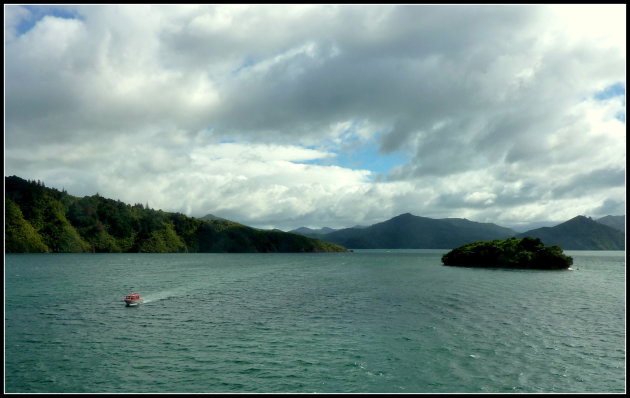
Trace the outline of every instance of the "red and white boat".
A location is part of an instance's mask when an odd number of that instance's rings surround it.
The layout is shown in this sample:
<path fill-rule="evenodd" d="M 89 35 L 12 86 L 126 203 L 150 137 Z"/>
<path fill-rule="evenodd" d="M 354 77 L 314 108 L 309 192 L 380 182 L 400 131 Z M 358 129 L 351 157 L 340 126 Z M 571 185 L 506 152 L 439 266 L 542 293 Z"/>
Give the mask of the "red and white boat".
<path fill-rule="evenodd" d="M 125 295 L 124 301 L 126 304 L 126 306 L 136 306 L 142 303 L 143 301 L 139 294 L 135 293 L 133 293 L 126 296 Z"/>

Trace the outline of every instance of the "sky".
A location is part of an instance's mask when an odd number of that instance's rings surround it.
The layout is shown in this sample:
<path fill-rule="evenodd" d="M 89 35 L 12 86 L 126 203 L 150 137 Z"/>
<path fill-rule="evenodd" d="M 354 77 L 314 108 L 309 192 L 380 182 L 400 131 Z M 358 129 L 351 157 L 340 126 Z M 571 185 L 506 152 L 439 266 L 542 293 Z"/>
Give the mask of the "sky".
<path fill-rule="evenodd" d="M 4 5 L 5 176 L 16 175 L 79 196 L 96 195 L 196 217 L 212 214 L 258 228 L 345 227 L 378 223 L 403 213 L 434 218 L 456 217 L 514 227 L 540 222 L 562 222 L 581 214 L 594 218 L 625 213 L 626 145 L 626 5 L 132 5 Z"/>

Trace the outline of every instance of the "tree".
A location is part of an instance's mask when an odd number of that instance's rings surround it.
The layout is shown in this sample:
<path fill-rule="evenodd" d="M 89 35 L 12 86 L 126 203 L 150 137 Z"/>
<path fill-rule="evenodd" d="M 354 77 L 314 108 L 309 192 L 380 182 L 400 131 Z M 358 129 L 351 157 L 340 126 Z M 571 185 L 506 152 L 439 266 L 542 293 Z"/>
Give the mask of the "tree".
<path fill-rule="evenodd" d="M 5 199 L 5 251 L 8 253 L 34 253 L 49 252 L 50 250 L 44 242 L 42 238 L 27 220 L 24 219 L 22 212 L 18 205 L 10 199 Z"/>

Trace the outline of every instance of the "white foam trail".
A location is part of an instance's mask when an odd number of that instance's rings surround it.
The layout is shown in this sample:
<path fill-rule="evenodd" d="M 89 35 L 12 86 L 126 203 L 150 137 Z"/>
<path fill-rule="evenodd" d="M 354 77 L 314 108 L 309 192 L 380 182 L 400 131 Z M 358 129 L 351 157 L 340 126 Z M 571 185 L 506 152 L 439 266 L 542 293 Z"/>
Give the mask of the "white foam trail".
<path fill-rule="evenodd" d="M 179 296 L 183 293 L 182 289 L 173 289 L 149 294 L 143 296 L 143 303 L 147 303 L 157 301 L 164 300 L 173 297 Z"/>
<path fill-rule="evenodd" d="M 199 284 L 195 284 L 191 285 L 183 286 L 171 289 L 150 293 L 143 293 L 139 291 L 143 300 L 144 304 L 157 301 L 168 299 L 174 297 L 181 297 L 186 295 L 197 288 Z"/>

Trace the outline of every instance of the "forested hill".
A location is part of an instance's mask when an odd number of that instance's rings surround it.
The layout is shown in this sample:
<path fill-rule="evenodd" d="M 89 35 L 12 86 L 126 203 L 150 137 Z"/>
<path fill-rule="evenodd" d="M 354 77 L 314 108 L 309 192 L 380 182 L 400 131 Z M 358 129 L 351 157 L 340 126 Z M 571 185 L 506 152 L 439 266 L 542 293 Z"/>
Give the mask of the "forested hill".
<path fill-rule="evenodd" d="M 53 188 L 45 187 L 42 182 L 28 181 L 16 176 L 5 177 L 5 253 L 55 252 L 59 253 L 80 252 L 324 252 L 347 251 L 344 247 L 295 234 L 275 230 L 271 231 L 257 229 L 226 220 L 202 220 L 179 214 L 150 209 L 140 204 L 131 205 L 96 195 L 79 198 Z"/>

